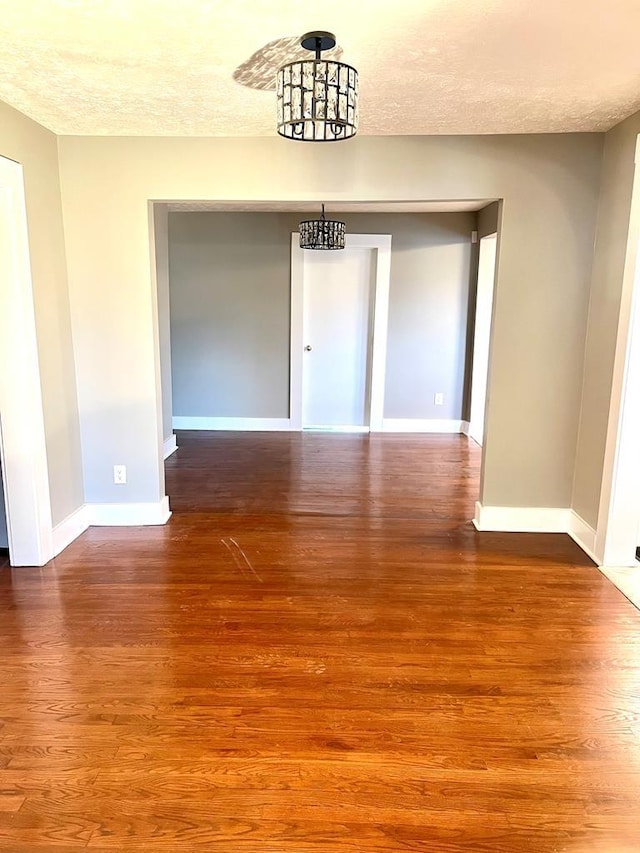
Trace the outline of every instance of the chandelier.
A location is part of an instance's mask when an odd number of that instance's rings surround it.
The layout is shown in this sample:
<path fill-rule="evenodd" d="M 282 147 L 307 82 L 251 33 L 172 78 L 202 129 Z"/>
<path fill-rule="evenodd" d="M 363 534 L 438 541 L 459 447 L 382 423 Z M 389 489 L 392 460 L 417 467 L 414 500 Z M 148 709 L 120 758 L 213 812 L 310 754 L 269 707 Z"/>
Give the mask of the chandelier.
<path fill-rule="evenodd" d="M 315 53 L 315 59 L 299 60 L 283 65 L 277 73 L 277 130 L 280 135 L 289 139 L 305 141 L 336 141 L 350 138 L 356 134 L 358 122 L 358 73 L 353 67 L 338 61 L 321 59 L 321 52 L 334 48 L 337 40 L 333 34 L 322 31 L 306 33 L 301 40 L 302 47 Z"/>
<path fill-rule="evenodd" d="M 300 245 L 301 249 L 325 250 L 345 249 L 345 237 L 346 227 L 344 222 L 336 220 L 327 220 L 325 216 L 324 203 L 320 219 L 302 221 L 299 225 Z"/>

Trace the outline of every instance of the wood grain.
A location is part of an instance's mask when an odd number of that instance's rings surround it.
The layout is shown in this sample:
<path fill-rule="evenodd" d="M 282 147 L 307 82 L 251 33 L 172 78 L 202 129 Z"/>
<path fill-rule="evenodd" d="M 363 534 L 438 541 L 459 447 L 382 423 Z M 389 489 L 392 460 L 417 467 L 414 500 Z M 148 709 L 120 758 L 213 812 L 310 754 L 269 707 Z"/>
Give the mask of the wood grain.
<path fill-rule="evenodd" d="M 640 836 L 640 615 L 565 535 L 477 534 L 470 522 L 478 490 L 480 450 L 461 436 L 358 436 L 180 433 L 178 452 L 167 460 L 167 484 L 174 515 L 166 528 L 91 529 L 44 570 L 0 568 L 1 659 L 0 724 L 0 850 L 15 853 L 238 851 L 242 853 L 386 853 L 412 850 L 439 853 L 638 853 Z"/>

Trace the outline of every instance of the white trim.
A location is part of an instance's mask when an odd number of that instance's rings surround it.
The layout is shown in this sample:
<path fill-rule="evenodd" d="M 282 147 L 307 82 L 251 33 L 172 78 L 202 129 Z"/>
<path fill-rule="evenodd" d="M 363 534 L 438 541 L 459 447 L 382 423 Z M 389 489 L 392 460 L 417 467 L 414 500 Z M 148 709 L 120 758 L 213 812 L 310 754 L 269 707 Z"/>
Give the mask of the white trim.
<path fill-rule="evenodd" d="M 483 506 L 480 502 L 476 502 L 476 512 L 473 522 L 477 530 L 482 531 L 509 532 L 568 533 L 571 510 L 567 508 L 517 507 Z"/>
<path fill-rule="evenodd" d="M 375 251 L 375 280 L 373 308 L 370 403 L 369 408 L 369 428 L 371 432 L 380 432 L 383 428 L 383 417 L 389 301 L 392 235 L 376 234 L 347 234 L 345 241 L 346 248 L 367 248 Z M 291 306 L 290 341 L 290 429 L 302 429 L 303 369 L 304 264 L 305 252 L 299 245 L 299 231 L 291 234 Z"/>
<path fill-rule="evenodd" d="M 84 504 L 68 516 L 61 522 L 54 526 L 52 534 L 53 546 L 53 557 L 57 556 L 76 539 L 88 528 L 87 510 Z"/>
<path fill-rule="evenodd" d="M 303 382 L 303 293 L 304 271 L 304 250 L 300 249 L 299 242 L 299 231 L 291 234 L 291 272 L 290 295 L 290 388 L 289 401 L 291 428 L 297 430 L 302 430 Z"/>
<path fill-rule="evenodd" d="M 496 231 L 482 237 L 479 242 L 477 269 L 476 300 L 472 351 L 471 388 L 469 407 L 469 424 L 467 433 L 479 446 L 483 446 L 486 423 L 486 416 L 488 393 L 490 352 L 493 324 L 493 307 L 495 292 L 497 265 L 498 235 Z M 490 273 L 491 281 L 489 289 L 488 273 Z"/>
<path fill-rule="evenodd" d="M 6 235 L 6 244 L 10 249 L 7 259 L 10 266 L 9 275 L 0 278 L 0 315 L 3 321 L 0 339 L 0 410 L 2 414 L 2 433 L 0 443 L 5 491 L 10 561 L 13 566 L 38 566 L 46 564 L 53 555 L 53 534 L 40 374 L 22 165 L 0 156 L 0 226 Z"/>
<path fill-rule="evenodd" d="M 86 504 L 82 506 L 53 528 L 53 556 L 57 556 L 77 538 L 90 526 L 135 526 L 162 525 L 166 523 L 171 515 L 168 496 L 156 503 Z"/>
<path fill-rule="evenodd" d="M 151 280 L 151 286 L 150 295 L 151 299 L 152 331 L 154 357 L 153 361 L 155 388 L 156 420 L 156 449 L 158 484 L 158 494 L 163 495 L 165 491 L 165 471 L 163 453 L 164 433 L 168 426 L 164 421 L 164 414 L 162 380 L 162 368 L 160 352 L 159 288 L 157 278 L 158 269 L 156 249 L 156 237 L 159 236 L 156 227 L 156 213 L 161 213 L 160 208 L 156 208 L 154 201 L 148 200 L 147 205 L 148 216 L 149 256 Z"/>
<path fill-rule="evenodd" d="M 369 427 L 363 426 L 345 425 L 341 426 L 331 425 L 310 425 L 303 428 L 303 432 L 323 432 L 346 433 L 369 433 L 370 431 Z"/>
<path fill-rule="evenodd" d="M 172 434 L 169 438 L 165 439 L 163 443 L 163 457 L 165 460 L 175 452 L 176 452 L 178 448 L 175 434 Z"/>
<path fill-rule="evenodd" d="M 597 551 L 597 535 L 595 530 L 580 516 L 572 509 L 570 513 L 567 533 L 591 559 L 598 565 L 599 561 L 596 555 Z"/>
<path fill-rule="evenodd" d="M 85 507 L 88 525 L 93 526 L 133 526 L 162 525 L 166 523 L 171 515 L 168 497 L 165 496 L 161 501 L 146 503 L 121 503 L 87 504 Z"/>
<path fill-rule="evenodd" d="M 218 417 L 196 417 L 174 416 L 172 420 L 173 428 L 180 430 L 242 431 L 292 431 L 291 421 L 286 418 L 262 418 Z"/>
<path fill-rule="evenodd" d="M 638 499 L 638 477 L 640 470 L 640 444 L 636 438 L 640 433 L 640 395 L 636 392 L 640 385 L 640 262 L 638 252 L 640 237 L 640 134 L 636 140 L 635 165 L 620 306 L 600 498 L 598 511 L 596 548 L 597 562 L 601 565 L 634 567 L 640 518 L 640 503 Z"/>
<path fill-rule="evenodd" d="M 468 422 L 454 419 L 409 419 L 385 418 L 382 422 L 382 432 L 409 433 L 465 433 L 465 429 L 468 429 Z"/>
<path fill-rule="evenodd" d="M 391 235 L 347 235 L 347 246 L 376 248 L 376 266 L 371 367 L 371 381 L 369 425 L 372 432 L 383 431 L 383 419 L 387 346 L 390 285 L 391 245 Z"/>
<path fill-rule="evenodd" d="M 476 511 L 473 523 L 478 531 L 548 533 L 567 533 L 585 553 L 602 569 L 600 562 L 597 556 L 597 532 L 573 510 L 568 508 L 512 507 L 484 506 L 476 501 Z"/>

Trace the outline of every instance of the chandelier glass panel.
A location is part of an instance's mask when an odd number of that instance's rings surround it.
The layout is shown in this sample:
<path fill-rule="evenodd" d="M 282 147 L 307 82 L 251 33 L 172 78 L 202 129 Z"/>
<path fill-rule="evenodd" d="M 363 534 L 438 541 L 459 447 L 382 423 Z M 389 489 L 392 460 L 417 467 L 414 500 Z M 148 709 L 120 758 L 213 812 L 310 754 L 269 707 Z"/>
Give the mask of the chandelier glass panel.
<path fill-rule="evenodd" d="M 352 66 L 333 60 L 323 60 L 320 53 L 335 46 L 335 38 L 331 33 L 315 32 L 303 36 L 301 43 L 306 49 L 315 51 L 315 59 L 293 61 L 280 68 L 277 75 L 277 116 L 278 132 L 281 136 L 295 140 L 316 142 L 337 141 L 350 138 L 356 134 L 358 123 L 358 73 Z"/>

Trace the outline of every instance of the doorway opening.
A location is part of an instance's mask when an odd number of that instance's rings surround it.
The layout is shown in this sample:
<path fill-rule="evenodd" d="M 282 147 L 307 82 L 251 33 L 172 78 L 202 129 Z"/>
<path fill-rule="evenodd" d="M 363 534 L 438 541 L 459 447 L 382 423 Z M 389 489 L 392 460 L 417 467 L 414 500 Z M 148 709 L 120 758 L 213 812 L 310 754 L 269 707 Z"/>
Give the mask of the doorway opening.
<path fill-rule="evenodd" d="M 22 165 L 0 156 L 0 315 L 3 319 L 3 332 L 0 336 L 0 451 L 5 509 L 7 545 L 11 566 L 43 566 L 53 555 L 53 536 L 43 413 L 27 226 Z"/>
<path fill-rule="evenodd" d="M 498 234 L 500 202 L 486 199 L 466 202 L 333 202 L 330 209 L 347 220 L 347 250 L 335 254 L 300 251 L 297 230 L 301 215 L 316 209 L 314 202 L 213 202 L 153 201 L 162 400 L 163 452 L 165 458 L 180 446 L 210 439 L 201 432 L 303 432 L 456 433 L 461 447 L 467 444 L 471 391 L 471 363 L 479 244 L 474 246 L 474 230 L 485 236 Z M 166 462 L 169 496 L 178 462 L 175 457 Z M 211 441 L 231 442 L 231 436 L 211 435 Z M 388 436 L 384 441 L 400 445 L 404 438 Z M 490 338 L 491 304 L 484 336 Z M 487 344 L 484 387 L 489 383 Z M 474 443 L 474 466 L 481 455 Z M 191 452 L 186 446 L 182 454 L 183 463 Z"/>
<path fill-rule="evenodd" d="M 339 252 L 325 253 L 305 251 L 299 247 L 299 234 L 294 232 L 291 241 L 290 415 L 293 429 L 351 432 L 378 431 L 382 430 L 387 341 L 391 248 L 391 234 L 349 234 L 346 238 L 346 248 Z"/>

